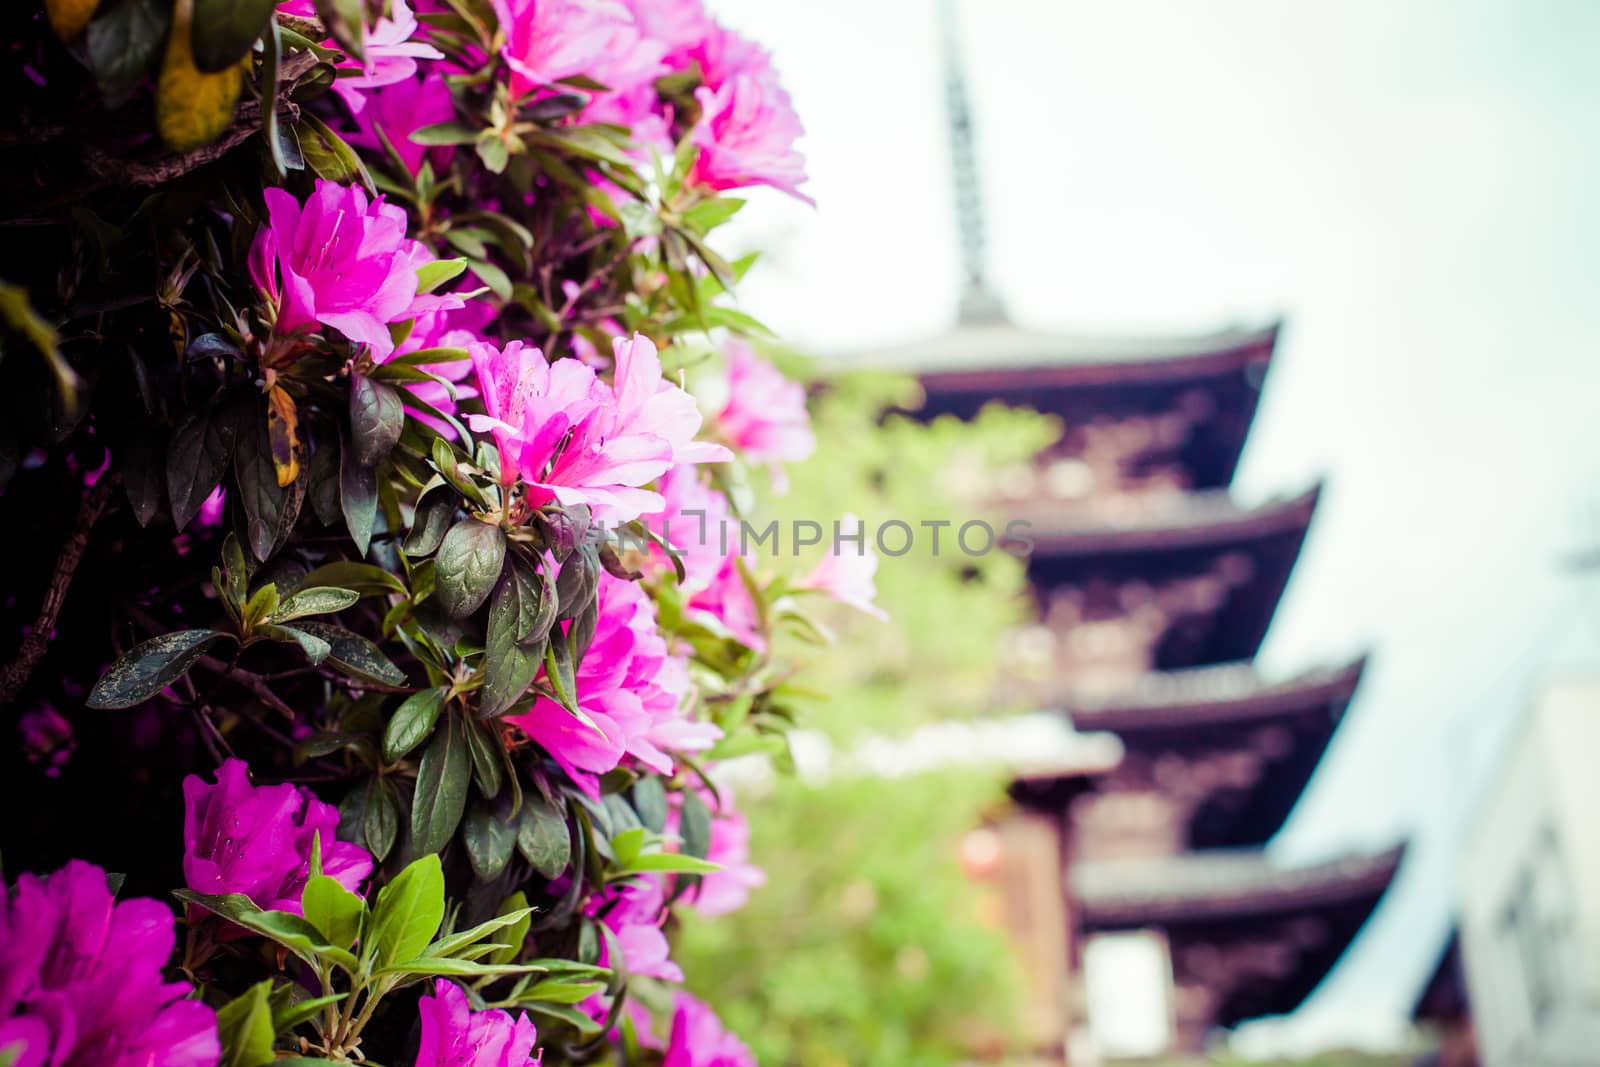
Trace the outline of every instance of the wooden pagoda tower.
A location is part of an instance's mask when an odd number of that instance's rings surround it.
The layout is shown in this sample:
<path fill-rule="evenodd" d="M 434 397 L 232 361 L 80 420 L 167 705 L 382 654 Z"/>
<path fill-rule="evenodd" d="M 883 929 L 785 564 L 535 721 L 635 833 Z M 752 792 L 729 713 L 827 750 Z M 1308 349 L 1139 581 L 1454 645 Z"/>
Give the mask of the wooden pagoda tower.
<path fill-rule="evenodd" d="M 964 279 L 958 323 L 944 336 L 871 355 L 873 366 L 914 372 L 926 393 L 919 417 L 972 417 L 987 403 L 1026 407 L 1061 417 L 1065 433 L 1029 465 L 1006 473 L 992 489 L 994 511 L 1030 523 L 1029 575 L 1037 605 L 1037 624 L 1014 641 L 1004 703 L 1059 709 L 1079 729 L 1114 733 L 1125 751 L 1117 767 L 1091 780 L 1032 778 L 1015 783 L 1013 795 L 1054 840 L 1024 833 L 1008 836 L 1048 855 L 1065 920 L 1058 962 L 1059 1009 L 1032 1020 L 1030 1045 L 1074 1062 L 1199 1052 L 1218 1029 L 1294 1010 L 1328 973 L 1377 904 L 1398 868 L 1400 849 L 1289 869 L 1270 860 L 1263 848 L 1283 825 L 1314 771 L 1360 681 L 1364 661 L 1315 668 L 1285 679 L 1265 678 L 1252 666 L 1318 506 L 1319 486 L 1256 506 L 1240 504 L 1229 490 L 1279 337 L 1278 325 L 1191 337 L 1101 339 L 1030 331 L 1011 323 L 984 280 L 983 229 L 970 121 L 949 0 L 944 0 L 945 69 Z"/>

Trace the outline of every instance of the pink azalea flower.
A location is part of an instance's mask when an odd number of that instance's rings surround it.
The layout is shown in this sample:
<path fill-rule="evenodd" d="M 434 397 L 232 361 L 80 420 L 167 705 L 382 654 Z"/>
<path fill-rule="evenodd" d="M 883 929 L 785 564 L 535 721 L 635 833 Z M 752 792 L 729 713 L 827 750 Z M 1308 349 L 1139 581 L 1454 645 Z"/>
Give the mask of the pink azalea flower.
<path fill-rule="evenodd" d="M 797 584 L 798 588 L 822 592 L 847 605 L 886 622 L 889 616 L 874 603 L 876 595 L 874 580 L 879 559 L 868 543 L 868 536 L 863 523 L 854 514 L 846 513 L 839 524 L 841 530 L 857 529 L 861 537 L 860 544 L 851 543 L 835 544 L 830 552 Z"/>
<path fill-rule="evenodd" d="M 736 76 L 746 76 L 777 89 L 779 80 L 770 54 L 763 46 L 709 19 L 685 50 L 675 57 L 685 67 L 692 64 L 700 71 L 703 86 L 714 91 L 719 90 Z"/>
<path fill-rule="evenodd" d="M 22 749 L 30 763 L 44 763 L 46 777 L 59 777 L 61 770 L 69 761 L 77 746 L 70 723 L 49 703 L 43 703 L 40 707 L 24 712 L 17 723 L 22 742 Z"/>
<path fill-rule="evenodd" d="M 183 781 L 185 804 L 183 865 L 186 885 L 193 891 L 211 894 L 242 893 L 263 909 L 301 913 L 300 897 L 308 878 L 313 839 L 320 838 L 323 872 L 354 892 L 372 870 L 371 856 L 360 846 L 335 839 L 340 815 L 335 807 L 319 800 L 306 789 L 289 784 L 260 787 L 250 785 L 246 763 L 230 759 L 217 769 L 215 786 L 192 774 Z"/>
<path fill-rule="evenodd" d="M 419 173 L 424 159 L 431 159 L 435 173 L 445 169 L 454 152 L 454 146 L 424 146 L 409 139 L 414 131 L 425 126 L 451 121 L 456 117 L 451 95 L 441 73 L 434 71 L 422 79 L 408 77 L 383 86 L 371 93 L 367 106 L 356 113 L 357 132 L 345 138 L 353 145 L 383 152 L 383 142 L 379 134 L 391 144 L 413 178 Z"/>
<path fill-rule="evenodd" d="M 492 0 L 505 39 L 501 52 L 512 72 L 510 87 L 514 95 L 522 95 L 562 80 L 583 75 L 614 89 L 625 89 L 653 80 L 661 71 L 665 46 L 644 38 L 628 7 L 619 0 Z"/>
<path fill-rule="evenodd" d="M 752 462 L 773 464 L 802 461 L 812 454 L 816 443 L 810 424 L 804 387 L 786 378 L 768 362 L 762 359 L 745 343 L 735 340 L 725 346 L 728 369 L 728 400 L 715 419 L 722 436 Z"/>
<path fill-rule="evenodd" d="M 576 670 L 576 702 L 589 721 L 579 719 L 557 702 L 541 696 L 525 714 L 508 717 L 582 785 L 593 790 L 593 776 L 614 769 L 627 755 L 663 774 L 672 772 L 673 763 L 663 746 L 684 749 L 707 746 L 721 734 L 698 739 L 678 726 L 690 680 L 683 657 L 670 656 L 664 639 L 658 633 L 652 602 L 638 585 L 602 572 L 599 579 L 596 629 L 590 646 Z M 689 745 L 682 743 L 685 732 L 690 734 Z"/>
<path fill-rule="evenodd" d="M 470 347 L 486 414 L 468 416 L 473 431 L 493 433 L 501 454 L 502 477 L 509 486 L 520 475 L 534 506 L 553 500 L 567 506 L 586 504 L 596 520 L 610 524 L 626 522 L 662 507 L 660 495 L 642 487 L 664 474 L 674 463 L 718 461 L 732 456 L 724 447 L 692 440 L 702 421 L 692 397 L 663 378 L 653 344 L 637 335 L 614 341 L 616 389 L 600 381 L 592 368 L 575 358 L 548 363 L 540 351 L 513 340 L 500 350 L 485 342 Z"/>
<path fill-rule="evenodd" d="M 721 805 L 709 790 L 697 788 L 698 795 L 712 813 L 711 834 L 706 858 L 724 869 L 703 875 L 697 888 L 687 898 L 696 911 L 709 918 L 736 912 L 747 903 L 751 891 L 766 884 L 765 871 L 750 862 L 750 830 L 747 820 L 735 807 L 731 786 L 721 785 Z M 682 793 L 674 793 L 666 825 L 667 834 L 678 835 L 681 824 Z"/>
<path fill-rule="evenodd" d="M 702 482 L 691 466 L 674 467 L 659 483 L 665 507 L 645 520 L 650 528 L 678 550 L 686 574 L 681 587 L 688 612 L 703 622 L 710 619 L 748 647 L 764 650 L 759 611 L 739 568 L 743 545 L 741 525 L 730 513 L 726 495 Z M 652 566 L 663 571 L 672 565 L 660 549 L 651 548 Z"/>
<path fill-rule="evenodd" d="M 662 1067 L 756 1067 L 756 1060 L 746 1045 L 736 1036 L 724 1029 L 721 1022 L 709 1007 L 689 994 L 681 992 L 675 998 L 673 1023 Z"/>
<path fill-rule="evenodd" d="M 221 1053 L 213 1009 L 187 997 L 191 987 L 185 982 L 163 982 L 163 973 L 175 944 L 174 919 L 166 904 L 142 897 L 115 903 L 102 869 L 75 859 L 44 880 L 24 873 L 10 895 L 0 880 L 0 1060 L 21 1067 L 216 1067 Z"/>
<path fill-rule="evenodd" d="M 716 89 L 701 87 L 695 93 L 703 114 L 689 136 L 699 152 L 689 176 L 689 183 L 716 191 L 758 185 L 771 186 L 814 206 L 814 201 L 797 188 L 806 178 L 803 157 L 793 145 L 804 131 L 787 94 L 775 81 L 739 72 Z"/>
<path fill-rule="evenodd" d="M 683 981 L 683 971 L 670 957 L 670 945 L 662 929 L 667 913 L 662 885 L 657 879 L 646 877 L 609 885 L 586 905 L 585 912 L 592 917 L 597 916 L 611 931 L 623 958 L 619 963 L 629 974 L 671 981 Z M 613 966 L 617 963 L 608 959 L 608 952 L 603 946 L 600 961 L 601 966 Z"/>
<path fill-rule="evenodd" d="M 407 0 L 390 0 L 388 15 L 379 18 L 375 25 L 365 28 L 363 47 L 366 57 L 365 64 L 349 56 L 339 63 L 340 69 L 354 69 L 362 72 L 354 76 L 338 77 L 332 87 L 354 115 L 360 116 L 367 104 L 365 90 L 388 86 L 411 78 L 417 72 L 417 59 L 443 59 L 443 53 L 427 43 L 411 40 L 418 30 L 418 22 Z M 300 18 L 317 18 L 313 0 L 286 0 L 277 6 L 280 11 Z M 338 47 L 332 40 L 322 42 L 333 49 Z"/>
<path fill-rule="evenodd" d="M 249 258 L 250 275 L 276 312 L 275 328 L 280 334 L 315 328 L 317 323 L 335 328 L 354 343 L 365 344 L 380 363 L 394 350 L 388 326 L 431 310 L 462 306 L 459 296 L 417 293 L 417 268 L 435 258 L 423 245 L 405 237 L 406 215 L 402 208 L 386 203 L 381 196 L 370 202 L 362 189 L 320 179 L 303 207 L 286 191 L 270 187 L 264 192 L 270 222 L 257 233 Z"/>
<path fill-rule="evenodd" d="M 534 1051 L 537 1035 L 535 1026 L 524 1012 L 514 1019 L 504 1010 L 472 1011 L 464 990 L 445 979 L 435 979 L 433 996 L 424 995 L 417 1003 L 422 1032 L 415 1067 L 535 1067 L 542 1062 L 542 1054 Z"/>
<path fill-rule="evenodd" d="M 483 330 L 497 314 L 493 306 L 483 301 L 473 301 L 458 309 L 446 309 L 422 313 L 417 317 L 411 334 L 395 351 L 396 356 L 442 347 L 467 349 L 483 341 Z M 450 387 L 438 382 L 406 382 L 399 385 L 406 394 L 444 414 L 455 415 L 460 402 L 479 396 L 477 390 L 468 380 L 474 374 L 471 360 L 455 360 L 449 362 L 424 364 L 419 367 L 451 382 Z M 409 414 L 451 440 L 455 439 L 456 431 L 450 424 L 408 404 L 406 409 Z"/>
<path fill-rule="evenodd" d="M 702 0 L 625 0 L 641 33 L 646 37 L 663 45 L 668 49 L 667 62 L 673 69 L 683 69 L 690 64 L 685 58 L 688 52 L 718 28 L 705 11 Z"/>

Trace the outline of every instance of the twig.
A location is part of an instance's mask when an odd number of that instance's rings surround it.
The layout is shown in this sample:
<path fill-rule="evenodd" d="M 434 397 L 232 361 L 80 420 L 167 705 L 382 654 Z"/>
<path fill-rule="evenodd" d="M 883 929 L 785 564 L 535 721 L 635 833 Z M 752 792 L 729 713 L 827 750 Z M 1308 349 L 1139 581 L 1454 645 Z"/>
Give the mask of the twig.
<path fill-rule="evenodd" d="M 46 652 L 67 592 L 88 543 L 91 531 L 106 506 L 115 487 L 120 481 L 119 473 L 109 472 L 102 476 L 82 499 L 72 532 L 63 545 L 33 628 L 23 640 L 14 659 L 0 670 L 0 705 L 10 704 L 26 683 Z"/>
<path fill-rule="evenodd" d="M 248 690 L 258 699 L 291 720 L 296 717 L 293 709 L 274 693 L 260 677 L 250 672 L 230 665 L 210 655 L 202 655 L 197 662 L 198 665 Z"/>

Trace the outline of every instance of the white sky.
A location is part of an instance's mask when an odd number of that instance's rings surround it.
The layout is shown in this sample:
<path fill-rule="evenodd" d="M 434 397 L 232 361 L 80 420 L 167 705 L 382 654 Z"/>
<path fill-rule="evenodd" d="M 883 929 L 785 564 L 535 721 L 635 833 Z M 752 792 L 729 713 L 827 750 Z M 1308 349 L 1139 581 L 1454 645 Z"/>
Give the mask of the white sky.
<path fill-rule="evenodd" d="M 1237 485 L 1245 497 L 1262 497 L 1328 478 L 1317 520 L 1264 652 L 1266 667 L 1286 671 L 1370 649 L 1375 656 L 1359 696 L 1300 809 L 1275 846 L 1287 857 L 1312 859 L 1417 833 L 1403 878 L 1339 973 L 1288 1023 L 1258 1024 L 1243 1042 L 1248 1049 L 1385 1039 L 1395 1034 L 1434 956 L 1451 905 L 1461 833 L 1537 678 L 1554 669 L 1600 667 L 1600 584 L 1563 574 L 1562 554 L 1600 539 L 1600 153 L 1594 127 L 1600 112 L 1600 1 L 1122 0 L 965 0 L 962 17 L 990 230 L 990 273 L 1018 322 L 1058 328 L 1201 329 L 1286 315 L 1287 324 Z M 800 346 L 839 351 L 935 333 L 952 322 L 957 270 L 932 0 L 719 0 L 716 11 L 772 48 L 803 119 L 817 212 L 764 196 L 741 220 L 740 239 L 770 252 L 742 290 L 745 306 Z"/>

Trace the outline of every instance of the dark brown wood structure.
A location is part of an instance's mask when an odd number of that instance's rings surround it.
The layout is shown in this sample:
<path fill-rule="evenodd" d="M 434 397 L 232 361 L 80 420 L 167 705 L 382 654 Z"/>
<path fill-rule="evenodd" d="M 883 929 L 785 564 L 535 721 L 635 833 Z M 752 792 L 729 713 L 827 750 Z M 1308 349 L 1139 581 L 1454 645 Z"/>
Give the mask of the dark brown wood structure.
<path fill-rule="evenodd" d="M 1017 641 L 1020 660 L 1008 668 L 1006 700 L 1059 709 L 1079 730 L 1113 732 L 1124 744 L 1123 760 L 1093 782 L 1018 781 L 1012 792 L 1026 808 L 1056 825 L 1064 868 L 1061 890 L 1069 922 L 1064 1019 L 1070 1029 L 1094 1031 L 1083 949 L 1098 936 L 1143 930 L 1162 946 L 1170 985 L 1165 1054 L 1201 1051 L 1216 1031 L 1256 1017 L 1293 1012 L 1331 969 L 1381 898 L 1397 869 L 1401 851 L 1346 857 L 1299 869 L 1278 866 L 1262 849 L 1287 820 L 1358 688 L 1365 660 L 1314 668 L 1288 678 L 1265 678 L 1252 665 L 1295 564 L 1319 502 L 1320 486 L 1259 504 L 1243 504 L 1229 491 L 1280 331 L 1277 326 L 1190 338 L 1107 340 L 1026 332 L 997 317 L 963 323 L 936 341 L 874 355 L 874 364 L 915 372 L 927 396 L 921 415 L 971 417 L 989 402 L 1030 408 L 1061 417 L 1064 433 L 1026 467 L 1003 473 L 992 493 L 1005 518 L 1026 520 L 1038 624 Z"/>

